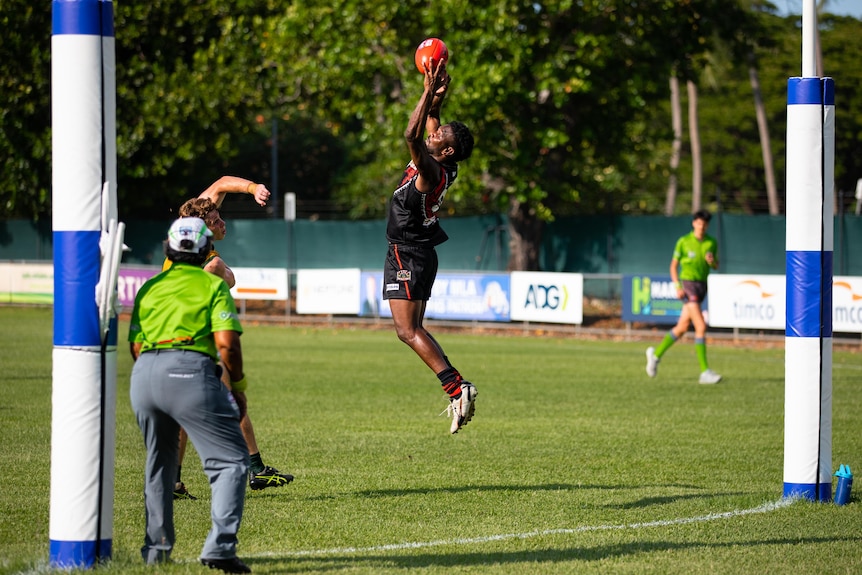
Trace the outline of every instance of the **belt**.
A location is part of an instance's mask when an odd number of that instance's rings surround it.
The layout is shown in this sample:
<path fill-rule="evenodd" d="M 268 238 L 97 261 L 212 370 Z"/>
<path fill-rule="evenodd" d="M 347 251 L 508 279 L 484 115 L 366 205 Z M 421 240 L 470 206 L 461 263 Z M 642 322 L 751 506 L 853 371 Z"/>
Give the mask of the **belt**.
<path fill-rule="evenodd" d="M 192 353 L 204 356 L 212 360 L 213 358 L 207 354 L 203 352 L 192 350 L 176 348 L 158 348 L 154 349 L 150 349 L 142 353 L 153 353 L 157 354 L 170 353 Z"/>

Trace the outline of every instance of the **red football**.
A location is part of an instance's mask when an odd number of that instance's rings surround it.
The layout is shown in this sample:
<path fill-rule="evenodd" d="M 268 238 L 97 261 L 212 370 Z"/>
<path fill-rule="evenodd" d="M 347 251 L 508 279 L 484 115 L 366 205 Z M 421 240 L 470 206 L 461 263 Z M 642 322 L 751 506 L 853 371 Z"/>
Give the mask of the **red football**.
<path fill-rule="evenodd" d="M 415 55 L 415 63 L 417 68 L 421 73 L 425 74 L 425 64 L 428 63 L 432 70 L 437 65 L 438 61 L 442 61 L 445 65 L 448 61 L 449 56 L 447 47 L 443 41 L 437 38 L 429 38 L 422 41 L 417 48 Z"/>

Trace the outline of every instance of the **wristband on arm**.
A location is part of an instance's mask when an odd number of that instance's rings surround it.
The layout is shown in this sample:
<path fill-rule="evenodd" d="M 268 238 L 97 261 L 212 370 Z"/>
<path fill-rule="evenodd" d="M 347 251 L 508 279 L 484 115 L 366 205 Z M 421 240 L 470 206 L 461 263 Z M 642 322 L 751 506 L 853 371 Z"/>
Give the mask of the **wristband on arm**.
<path fill-rule="evenodd" d="M 247 380 L 244 375 L 240 380 L 231 383 L 231 387 L 232 391 L 237 392 L 245 392 L 247 388 Z"/>

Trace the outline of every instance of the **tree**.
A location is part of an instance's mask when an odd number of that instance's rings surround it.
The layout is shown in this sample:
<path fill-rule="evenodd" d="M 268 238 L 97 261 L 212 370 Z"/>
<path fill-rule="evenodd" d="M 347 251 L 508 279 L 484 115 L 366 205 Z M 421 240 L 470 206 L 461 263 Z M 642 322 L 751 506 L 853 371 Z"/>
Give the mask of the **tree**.
<path fill-rule="evenodd" d="M 0 4 L 0 20 L 4 31 L 0 38 L 0 52 L 5 56 L 0 61 L 0 151 L 0 215 L 3 219 L 14 217 L 37 220 L 48 216 L 50 207 L 51 168 L 50 95 L 50 43 L 51 13 L 49 4 L 8 0 Z"/>
<path fill-rule="evenodd" d="M 679 81 L 676 72 L 672 72 L 669 80 L 670 96 L 670 102 L 673 136 L 671 156 L 670 157 L 670 175 L 668 183 L 667 193 L 664 212 L 665 216 L 673 216 L 675 207 L 677 192 L 677 172 L 679 167 L 682 143 L 682 118 L 680 92 Z"/>
<path fill-rule="evenodd" d="M 722 189 L 722 209 L 765 214 L 764 161 L 771 157 L 782 174 L 787 76 L 798 75 L 799 18 L 779 18 L 760 0 L 602 0 L 533 2 L 492 0 L 393 3 L 351 0 L 286 4 L 243 0 L 227 5 L 210 0 L 157 0 L 149 3 L 117 3 L 118 167 L 121 218 L 167 218 L 176 206 L 224 172 L 268 182 L 272 174 L 269 143 L 273 118 L 278 122 L 278 179 L 302 196 L 322 203 L 333 197 L 354 218 L 380 218 L 406 160 L 402 130 L 423 83 L 411 60 L 417 43 L 427 36 L 443 36 L 451 50 L 452 91 L 443 110 L 444 120 L 464 120 L 477 136 L 477 147 L 444 205 L 449 215 L 509 213 L 513 270 L 538 268 L 543 224 L 563 215 L 605 213 L 660 213 L 666 209 L 670 175 L 677 175 L 676 205 L 691 201 L 692 157 L 681 150 L 678 169 L 671 169 L 674 134 L 668 102 L 668 75 L 697 84 L 704 190 Z M 46 5 L 39 10 L 20 0 L 7 0 L 0 8 L 7 29 L 0 43 L 6 57 L 0 63 L 2 173 L 0 191 L 2 217 L 46 218 L 50 216 L 50 15 Z M 862 170 L 862 101 L 849 97 L 851 86 L 860 85 L 858 20 L 820 15 L 820 33 L 826 69 L 836 75 L 836 182 L 839 189 L 852 190 Z M 766 135 L 752 111 L 751 54 L 756 58 L 764 119 L 772 135 Z M 763 151 L 767 137 L 774 153 Z M 749 11 L 750 2 L 766 8 Z"/>
<path fill-rule="evenodd" d="M 442 1 L 430 6 L 372 4 L 343 0 L 323 5 L 293 5 L 271 24 L 267 60 L 291 62 L 290 71 L 279 72 L 279 81 L 291 96 L 282 102 L 282 114 L 307 114 L 327 123 L 351 152 L 337 196 L 351 205 L 356 217 L 380 217 L 405 160 L 401 133 L 422 81 L 412 66 L 414 48 L 425 36 L 443 36 L 451 50 L 452 90 L 443 111 L 445 118 L 465 121 L 477 135 L 477 147 L 446 204 L 479 211 L 504 211 L 509 214 L 512 269 L 537 269 L 542 226 L 557 215 L 623 209 L 631 200 L 628 191 L 646 176 L 640 167 L 657 153 L 646 131 L 649 106 L 664 95 L 663 83 L 655 80 L 682 53 L 691 56 L 703 51 L 711 30 L 709 19 L 732 10 L 716 0 L 640 2 L 622 0 L 576 3 L 564 2 Z M 303 102 L 316 102 L 313 108 L 299 109 Z"/>

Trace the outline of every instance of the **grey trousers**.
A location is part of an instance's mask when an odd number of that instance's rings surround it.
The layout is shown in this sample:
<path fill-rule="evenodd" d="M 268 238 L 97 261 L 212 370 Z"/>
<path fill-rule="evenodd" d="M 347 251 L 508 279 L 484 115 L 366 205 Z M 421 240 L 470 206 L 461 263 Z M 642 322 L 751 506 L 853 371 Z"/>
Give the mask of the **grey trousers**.
<path fill-rule="evenodd" d="M 248 449 L 239 425 L 239 410 L 232 396 L 216 375 L 216 364 L 207 356 L 198 352 L 179 350 L 159 350 L 142 353 L 135 363 L 131 375 L 130 399 L 147 451 L 144 488 L 146 519 L 145 543 L 140 552 L 147 564 L 167 561 L 175 543 L 173 512 L 173 494 L 178 464 L 178 436 L 180 427 L 184 428 L 199 455 L 211 487 L 211 528 L 204 544 L 200 558 L 221 559 L 236 557 L 237 533 L 242 519 L 249 461 Z"/>

